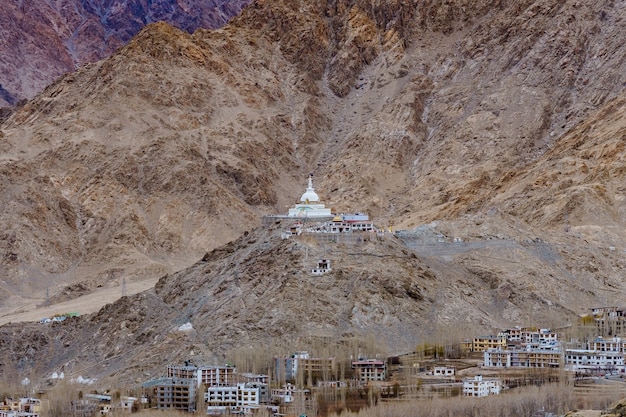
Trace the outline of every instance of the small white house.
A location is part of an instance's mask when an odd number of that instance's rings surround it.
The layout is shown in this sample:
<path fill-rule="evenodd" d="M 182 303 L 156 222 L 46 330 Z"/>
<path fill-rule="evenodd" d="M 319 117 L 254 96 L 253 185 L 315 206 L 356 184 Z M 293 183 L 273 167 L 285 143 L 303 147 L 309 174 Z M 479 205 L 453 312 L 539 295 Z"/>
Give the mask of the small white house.
<path fill-rule="evenodd" d="M 433 370 L 433 376 L 454 376 L 455 372 L 455 368 L 451 367 L 440 366 L 438 367 L 434 367 Z"/>
<path fill-rule="evenodd" d="M 271 400 L 277 400 L 285 404 L 294 402 L 296 398 L 300 397 L 305 398 L 309 397 L 310 393 L 309 390 L 296 388 L 296 386 L 290 383 L 287 383 L 281 388 L 271 390 Z"/>
<path fill-rule="evenodd" d="M 473 378 L 466 378 L 463 382 L 463 395 L 470 397 L 484 397 L 490 395 L 498 395 L 501 391 L 501 382 L 498 378 L 483 379 L 482 375 L 477 375 Z"/>
<path fill-rule="evenodd" d="M 135 402 L 137 402 L 138 398 L 134 397 L 122 396 L 120 399 L 120 405 L 121 409 L 128 411 L 132 411 L 133 406 Z"/>

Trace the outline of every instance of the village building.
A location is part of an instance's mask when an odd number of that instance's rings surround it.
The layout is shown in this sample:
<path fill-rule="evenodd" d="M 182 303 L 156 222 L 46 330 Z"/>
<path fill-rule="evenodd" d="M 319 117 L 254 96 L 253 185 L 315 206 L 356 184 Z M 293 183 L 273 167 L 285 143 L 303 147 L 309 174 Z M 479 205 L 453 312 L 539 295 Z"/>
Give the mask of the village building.
<path fill-rule="evenodd" d="M 111 404 L 112 397 L 106 394 L 90 393 L 86 393 L 81 400 L 82 404 L 83 412 L 74 414 L 80 414 L 87 415 L 91 414 L 86 410 L 98 410 L 98 414 L 102 415 L 110 413 L 112 410 L 112 402 Z M 81 408 L 79 406 L 74 409 L 76 411 Z"/>
<path fill-rule="evenodd" d="M 0 417 L 40 417 L 40 413 L 33 413 L 29 412 L 19 411 L 4 410 L 0 409 Z"/>
<path fill-rule="evenodd" d="M 469 397 L 485 397 L 489 395 L 496 395 L 500 394 L 502 386 L 501 381 L 495 378 L 485 379 L 480 375 L 476 375 L 475 377 L 463 379 L 463 395 Z"/>
<path fill-rule="evenodd" d="M 565 349 L 565 369 L 569 371 L 592 373 L 611 373 L 615 372 L 624 373 L 625 369 L 624 355 L 620 352 L 610 351 L 601 351 L 582 349 Z"/>
<path fill-rule="evenodd" d="M 197 386 L 196 379 L 192 378 L 187 378 L 170 377 L 166 378 L 162 378 L 146 382 L 142 386 L 143 390 L 148 393 L 148 396 L 155 399 L 157 409 L 164 410 L 172 409 L 191 412 L 196 410 L 196 392 Z"/>
<path fill-rule="evenodd" d="M 310 391 L 306 389 L 299 389 L 296 385 L 289 383 L 285 383 L 281 388 L 273 389 L 271 391 L 271 401 L 280 403 L 285 404 L 293 403 L 298 397 L 306 401 L 310 396 Z"/>
<path fill-rule="evenodd" d="M 246 383 L 245 383 L 247 387 L 251 388 L 255 388 L 259 390 L 259 400 L 261 404 L 265 404 L 269 403 L 271 398 L 270 395 L 269 385 L 268 383 L 256 382 L 248 382 Z"/>
<path fill-rule="evenodd" d="M 107 414 L 110 410 L 110 396 L 95 394 L 86 394 L 82 399 L 70 401 L 70 411 L 73 416 L 91 416 L 96 414 Z M 99 397 L 105 397 L 103 398 L 97 398 Z"/>
<path fill-rule="evenodd" d="M 313 275 L 317 275 L 318 276 L 323 275 L 331 271 L 330 263 L 330 259 L 322 259 L 317 262 L 317 263 L 316 267 L 311 270 L 311 274 Z"/>
<path fill-rule="evenodd" d="M 18 398 L 20 399 L 7 398 L 2 402 L 0 402 L 0 417 L 39 417 L 42 410 L 41 399 L 26 397 L 28 398 Z"/>
<path fill-rule="evenodd" d="M 281 239 L 287 239 L 293 236 L 298 236 L 302 234 L 303 230 L 303 224 L 300 220 L 289 225 L 289 230 L 283 231 L 281 234 Z"/>
<path fill-rule="evenodd" d="M 197 380 L 199 385 L 204 385 L 209 387 L 218 386 L 233 386 L 238 380 L 237 372 L 234 366 L 225 365 L 223 366 L 216 366 L 200 367 L 198 370 Z"/>
<path fill-rule="evenodd" d="M 237 374 L 235 367 L 230 365 L 220 366 L 195 366 L 186 361 L 184 365 L 171 365 L 167 367 L 167 377 L 146 382 L 142 385 L 144 392 L 143 398 L 147 399 L 159 409 L 173 409 L 187 411 L 193 411 L 196 407 L 196 393 L 199 387 L 204 386 L 208 388 L 204 398 L 209 400 L 208 411 L 213 414 L 219 413 L 223 411 L 242 413 L 247 413 L 256 408 L 262 403 L 268 402 L 270 397 L 268 382 L 270 376 L 250 373 Z"/>
<path fill-rule="evenodd" d="M 433 368 L 432 375 L 434 376 L 445 377 L 454 376 L 455 374 L 455 368 L 453 367 L 441 366 L 436 366 Z"/>
<path fill-rule="evenodd" d="M 132 412 L 133 408 L 133 407 L 138 400 L 140 400 L 136 397 L 126 396 L 121 396 L 119 406 L 121 410 Z"/>
<path fill-rule="evenodd" d="M 348 386 L 348 383 L 344 380 L 328 380 L 330 381 L 322 380 L 318 380 L 317 385 L 317 387 L 322 388 L 344 388 Z"/>
<path fill-rule="evenodd" d="M 490 349 L 505 349 L 507 345 L 507 339 L 505 335 L 501 334 L 495 336 L 481 336 L 473 338 L 472 345 L 472 352 L 484 352 Z"/>
<path fill-rule="evenodd" d="M 369 219 L 369 215 L 365 213 L 354 213 L 352 214 L 342 214 L 335 216 L 331 222 L 329 222 L 329 233 L 341 233 L 363 231 L 376 231 L 373 222 Z"/>
<path fill-rule="evenodd" d="M 596 307 L 591 309 L 591 317 L 599 335 L 603 337 L 615 336 L 623 334 L 626 330 L 626 308 L 622 308 L 614 306 L 608 307 Z M 589 317 L 588 315 L 580 318 L 584 321 L 585 317 Z"/>
<path fill-rule="evenodd" d="M 135 404 L 139 399 L 135 397 L 121 396 L 117 402 L 112 401 L 111 395 L 92 393 L 85 393 L 81 399 L 72 401 L 70 405 L 71 413 L 74 416 L 91 416 L 95 414 L 106 415 L 119 410 L 131 413 Z"/>
<path fill-rule="evenodd" d="M 598 337 L 589 343 L 589 349 L 594 351 L 605 352 L 618 352 L 623 354 L 626 350 L 626 341 L 619 337 L 615 337 L 608 339 L 602 337 Z"/>
<path fill-rule="evenodd" d="M 558 334 L 546 328 L 522 327 L 517 327 L 503 330 L 500 334 L 505 336 L 509 346 L 534 346 L 532 347 L 547 346 L 558 341 Z"/>
<path fill-rule="evenodd" d="M 167 377 L 170 378 L 191 379 L 195 379 L 197 374 L 198 367 L 190 364 L 186 361 L 185 365 L 179 366 L 181 365 L 167 365 Z"/>
<path fill-rule="evenodd" d="M 361 384 L 366 384 L 371 381 L 385 381 L 387 374 L 387 365 L 386 361 L 375 359 L 360 359 L 356 361 L 352 361 L 351 366 L 357 379 L 358 379 Z"/>
<path fill-rule="evenodd" d="M 513 367 L 528 368 L 559 368 L 563 363 L 563 352 L 560 346 L 555 346 L 551 349 L 532 348 L 530 345 L 526 348 L 520 349 L 489 349 L 483 353 L 484 356 L 483 367 L 509 368 Z"/>
<path fill-rule="evenodd" d="M 307 351 L 296 352 L 292 355 L 288 357 L 275 357 L 274 360 L 275 375 L 277 376 L 277 381 L 281 382 L 296 381 L 299 375 L 306 381 L 309 377 L 317 379 L 321 378 L 326 379 L 331 379 L 335 374 L 335 362 L 334 358 L 317 358 L 311 357 Z"/>
<path fill-rule="evenodd" d="M 167 368 L 167 378 L 190 379 L 195 380 L 198 387 L 202 385 L 209 386 L 231 386 L 238 382 L 236 367 L 227 365 L 223 366 L 198 366 L 192 365 L 187 362 L 183 365 L 169 365 Z"/>
<path fill-rule="evenodd" d="M 260 388 L 248 385 L 250 384 L 240 383 L 234 386 L 213 386 L 208 388 L 204 396 L 208 414 L 221 414 L 237 412 L 241 412 L 245 414 L 249 414 L 254 409 L 258 408 L 261 402 Z"/>
<path fill-rule="evenodd" d="M 342 214 L 337 215 L 328 221 L 322 222 L 309 226 L 304 229 L 304 232 L 314 234 L 318 233 L 331 234 L 343 234 L 361 232 L 376 232 L 378 231 L 371 220 L 369 219 L 369 215 L 365 213 Z"/>
<path fill-rule="evenodd" d="M 238 382 L 249 383 L 257 383 L 268 384 L 270 379 L 270 376 L 266 374 L 241 373 L 240 373 L 237 378 Z"/>

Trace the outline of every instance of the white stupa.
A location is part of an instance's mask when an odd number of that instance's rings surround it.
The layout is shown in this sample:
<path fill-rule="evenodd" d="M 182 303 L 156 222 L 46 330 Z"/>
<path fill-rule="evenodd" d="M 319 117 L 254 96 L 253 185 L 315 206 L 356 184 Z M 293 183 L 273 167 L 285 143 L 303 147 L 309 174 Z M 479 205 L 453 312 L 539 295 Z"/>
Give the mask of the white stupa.
<path fill-rule="evenodd" d="M 288 213 L 288 217 L 318 218 L 325 217 L 332 217 L 331 210 L 325 207 L 325 205 L 320 203 L 319 197 L 314 190 L 312 180 L 312 174 L 310 174 L 308 178 L 308 186 L 304 193 L 299 200 L 302 203 L 296 204 L 294 208 L 290 208 Z"/>

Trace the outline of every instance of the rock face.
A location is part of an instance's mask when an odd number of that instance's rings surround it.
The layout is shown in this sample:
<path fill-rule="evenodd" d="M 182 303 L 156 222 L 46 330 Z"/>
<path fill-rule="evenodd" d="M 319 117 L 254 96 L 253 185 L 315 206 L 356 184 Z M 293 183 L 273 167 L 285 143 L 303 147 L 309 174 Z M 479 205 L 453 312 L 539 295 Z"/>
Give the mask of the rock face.
<path fill-rule="evenodd" d="M 92 317 L 72 320 L 68 350 L 96 352 L 76 359 L 76 365 L 93 363 L 98 357 L 117 358 L 101 374 L 113 374 L 130 362 L 122 353 L 129 334 L 137 338 L 137 354 L 152 358 L 139 366 L 148 368 L 192 351 L 216 359 L 238 344 L 310 336 L 350 337 L 370 333 L 395 353 L 420 340 L 458 328 L 485 331 L 509 325 L 562 325 L 591 306 L 620 304 L 626 289 L 622 279 L 626 201 L 624 188 L 626 81 L 624 8 L 617 2 L 539 1 L 450 1 L 440 5 L 421 1 L 258 1 L 222 29 L 187 33 L 163 23 L 149 25 L 112 56 L 60 78 L 0 124 L 0 186 L 2 217 L 0 302 L 5 310 L 24 303 L 26 293 L 42 304 L 48 288 L 54 302 L 97 286 L 120 286 L 121 282 L 161 277 L 155 289 L 109 305 Z M 333 274 L 313 282 L 307 274 L 307 253 L 324 254 L 325 248 L 303 241 L 281 241 L 273 229 L 242 234 L 260 225 L 260 214 L 284 213 L 302 191 L 310 171 L 322 200 L 335 211 L 367 210 L 380 226 L 407 230 L 405 241 L 392 240 L 331 249 L 340 261 Z M 157 337 L 189 321 L 196 330 L 185 337 Z M 57 356 L 37 369 L 56 369 L 69 360 Z M 41 329 L 25 327 L 35 341 Z"/>
<path fill-rule="evenodd" d="M 117 49 L 125 44 L 147 24 L 159 21 L 165 21 L 185 31 L 192 32 L 199 28 L 215 28 L 223 26 L 229 19 L 239 13 L 249 0 L 222 1 L 216 0 L 183 1 L 169 0 L 155 2 L 144 0 L 125 0 L 121 1 L 99 0 L 90 1 L 68 0 L 57 1 L 50 0 L 38 1 L 5 1 L 0 7 L 0 98 L 0 106 L 13 105 L 25 98 L 31 98 L 58 77 L 75 70 L 78 66 L 108 57 Z"/>

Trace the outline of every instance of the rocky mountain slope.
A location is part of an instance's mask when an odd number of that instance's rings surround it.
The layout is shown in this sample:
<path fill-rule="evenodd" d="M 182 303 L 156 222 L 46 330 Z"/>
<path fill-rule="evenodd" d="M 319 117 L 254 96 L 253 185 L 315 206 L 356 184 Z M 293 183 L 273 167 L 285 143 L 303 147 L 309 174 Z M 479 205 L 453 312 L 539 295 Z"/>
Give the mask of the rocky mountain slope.
<path fill-rule="evenodd" d="M 256 1 L 223 29 L 189 34 L 162 23 L 150 25 L 111 57 L 61 78 L 0 125 L 2 217 L 2 310 L 45 301 L 45 291 L 71 299 L 74 286 L 83 291 L 162 276 L 155 289 L 108 305 L 96 315 L 64 324 L 67 335 L 46 342 L 45 346 L 65 346 L 65 353 L 37 365 L 38 369 L 83 368 L 113 357 L 95 375 L 111 374 L 131 363 L 140 363 L 124 371 L 126 375 L 195 353 L 209 359 L 221 358 L 239 344 L 306 336 L 376 336 L 390 353 L 404 350 L 421 338 L 519 324 L 562 325 L 594 305 L 620 305 L 623 299 L 624 189 L 625 32 L 623 3 L 608 0 L 587 4 L 576 1 L 467 2 L 307 1 Z M 319 196 L 335 211 L 365 210 L 382 226 L 407 230 L 402 241 L 395 238 L 332 249 L 336 270 L 319 281 L 308 276 L 308 254 L 320 256 L 326 250 L 308 241 L 277 239 L 278 230 L 254 230 L 262 214 L 282 212 L 301 194 L 308 173 L 313 171 Z M 48 329 L 7 326 L 5 331 L 31 343 L 23 347 L 9 336 L 3 347 L 27 366 L 36 360 L 18 353 L 37 350 Z M 189 320 L 196 331 L 178 338 L 176 328 Z"/>
<path fill-rule="evenodd" d="M 147 24 L 159 21 L 165 21 L 185 31 L 192 32 L 198 28 L 215 28 L 223 26 L 230 18 L 238 14 L 249 1 L 245 0 L 220 1 L 216 0 L 184 1 L 167 0 L 163 1 L 131 0 L 118 1 L 102 0 L 81 1 L 77 0 L 46 0 L 42 1 L 24 0 L 11 0 L 0 4 L 0 106 L 13 105 L 26 98 L 30 99 L 58 77 L 74 71 L 78 66 L 108 57 L 117 49 L 125 44 Z"/>

